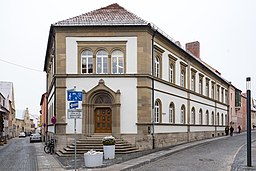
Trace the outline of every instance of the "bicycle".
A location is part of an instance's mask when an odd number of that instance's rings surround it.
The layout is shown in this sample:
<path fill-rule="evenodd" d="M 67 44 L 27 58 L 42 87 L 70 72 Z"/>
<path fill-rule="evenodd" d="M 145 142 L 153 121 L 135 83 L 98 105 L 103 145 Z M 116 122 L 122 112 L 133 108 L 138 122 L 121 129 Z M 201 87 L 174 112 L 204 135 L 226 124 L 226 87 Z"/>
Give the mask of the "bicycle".
<path fill-rule="evenodd" d="M 44 147 L 44 152 L 47 153 L 53 154 L 54 152 L 54 139 L 50 139 L 52 140 L 48 141 Z"/>

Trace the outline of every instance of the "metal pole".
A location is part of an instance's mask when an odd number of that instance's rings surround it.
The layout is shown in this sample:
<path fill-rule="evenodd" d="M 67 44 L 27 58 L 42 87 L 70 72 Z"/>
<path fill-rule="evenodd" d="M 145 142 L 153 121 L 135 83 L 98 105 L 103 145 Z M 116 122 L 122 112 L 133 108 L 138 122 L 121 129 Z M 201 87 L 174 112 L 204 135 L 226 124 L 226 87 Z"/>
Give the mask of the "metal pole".
<path fill-rule="evenodd" d="M 248 77 L 247 79 L 246 77 L 247 85 L 247 113 L 247 166 L 250 167 L 252 166 L 251 151 L 251 97 L 250 82 L 250 80 L 251 82 L 250 77 Z"/>
<path fill-rule="evenodd" d="M 74 127 L 75 135 L 74 133 L 75 143 L 75 171 L 76 171 L 76 118 L 74 118 Z"/>

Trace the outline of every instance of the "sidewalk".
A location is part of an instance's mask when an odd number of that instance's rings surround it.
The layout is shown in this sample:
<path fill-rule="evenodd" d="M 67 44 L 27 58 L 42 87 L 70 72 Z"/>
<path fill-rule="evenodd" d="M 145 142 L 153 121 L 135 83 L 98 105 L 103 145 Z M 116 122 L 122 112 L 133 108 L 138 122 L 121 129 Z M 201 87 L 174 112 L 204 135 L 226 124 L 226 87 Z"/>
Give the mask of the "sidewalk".
<path fill-rule="evenodd" d="M 46 154 L 44 151 L 44 143 L 34 143 L 34 145 L 36 149 L 36 154 L 38 166 L 38 171 L 62 171 L 66 170 L 62 168 L 58 160 L 56 160 L 54 156 L 50 154 Z"/>
<path fill-rule="evenodd" d="M 127 160 L 123 162 L 117 159 L 112 161 L 112 165 L 109 165 L 103 162 L 103 166 L 99 168 L 80 168 L 75 170 L 79 171 L 121 171 L 119 170 L 126 171 L 131 170 L 155 161 L 162 158 L 182 150 L 208 142 L 226 138 L 226 136 L 222 136 L 222 137 L 213 138 L 184 144 L 172 147 L 164 148 L 156 150 L 153 152 L 149 154 L 142 153 L 141 155 L 133 155 L 131 159 L 128 158 Z M 36 144 L 35 145 L 37 150 L 37 154 L 38 166 L 39 171 L 60 171 L 67 170 L 61 163 L 59 160 L 54 157 L 54 155 L 46 154 L 43 149 L 43 143 L 38 143 Z M 243 161 L 239 161 L 237 166 L 236 169 L 237 171 L 248 170 L 256 170 L 256 166 L 250 167 L 246 167 L 246 156 L 243 156 Z M 252 165 L 256 165 L 256 142 L 255 139 L 252 145 Z M 238 154 L 240 151 L 245 155 L 246 145 L 241 147 L 242 150 L 239 150 Z"/>

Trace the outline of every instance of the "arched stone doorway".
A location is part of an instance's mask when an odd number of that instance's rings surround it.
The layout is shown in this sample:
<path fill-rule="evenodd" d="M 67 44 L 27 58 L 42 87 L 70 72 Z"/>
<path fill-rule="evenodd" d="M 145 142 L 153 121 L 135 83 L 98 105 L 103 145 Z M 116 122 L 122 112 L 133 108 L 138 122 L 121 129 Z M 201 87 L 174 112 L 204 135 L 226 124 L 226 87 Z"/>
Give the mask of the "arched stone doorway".
<path fill-rule="evenodd" d="M 86 93 L 85 91 L 84 93 L 83 104 L 83 112 L 85 113 L 85 117 L 83 119 L 83 130 L 82 128 L 83 134 L 84 132 L 86 136 L 89 136 L 96 133 L 108 133 L 114 135 L 112 136 L 120 137 L 120 91 L 118 90 L 115 92 L 111 89 L 105 85 L 104 81 L 101 79 L 98 84 L 97 86 L 96 86 Z"/>
<path fill-rule="evenodd" d="M 112 101 L 108 94 L 103 93 L 99 93 L 95 98 L 94 105 L 95 105 L 94 116 L 94 132 L 97 133 L 112 133 Z"/>

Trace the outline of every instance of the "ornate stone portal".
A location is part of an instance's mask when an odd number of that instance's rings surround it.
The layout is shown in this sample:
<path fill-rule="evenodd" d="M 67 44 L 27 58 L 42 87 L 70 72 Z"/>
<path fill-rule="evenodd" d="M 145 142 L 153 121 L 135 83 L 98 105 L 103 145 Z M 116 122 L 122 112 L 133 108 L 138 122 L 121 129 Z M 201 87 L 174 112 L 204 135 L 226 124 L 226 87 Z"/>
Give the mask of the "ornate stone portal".
<path fill-rule="evenodd" d="M 83 105 L 83 113 L 85 113 L 83 120 L 83 130 L 82 128 L 83 134 L 84 132 L 86 136 L 89 136 L 95 133 L 109 133 L 116 137 L 120 137 L 120 89 L 115 92 L 111 89 L 105 85 L 104 79 L 100 79 L 98 85 L 93 88 L 89 91 L 87 92 L 83 92 L 84 96 L 83 101 L 82 107 Z"/>

